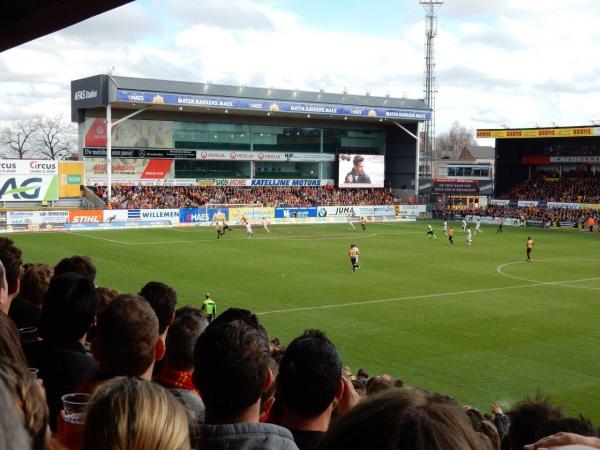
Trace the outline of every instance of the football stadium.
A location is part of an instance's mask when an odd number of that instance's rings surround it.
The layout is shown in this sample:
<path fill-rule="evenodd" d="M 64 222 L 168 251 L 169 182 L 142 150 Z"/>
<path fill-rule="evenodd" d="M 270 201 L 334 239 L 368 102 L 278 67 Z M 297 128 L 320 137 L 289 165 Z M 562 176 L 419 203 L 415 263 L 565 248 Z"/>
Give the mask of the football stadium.
<path fill-rule="evenodd" d="M 599 448 L 600 363 L 595 360 L 600 334 L 600 256 L 600 126 L 478 129 L 477 138 L 495 140 L 493 149 L 466 145 L 458 157 L 423 173 L 426 126 L 434 111 L 421 99 L 202 83 L 98 74 L 71 81 L 71 119 L 77 128 L 77 158 L 61 160 L 0 159 L 0 423 L 0 449 L 328 449 L 391 448 L 422 450 L 519 450 L 579 444 L 579 448 Z"/>

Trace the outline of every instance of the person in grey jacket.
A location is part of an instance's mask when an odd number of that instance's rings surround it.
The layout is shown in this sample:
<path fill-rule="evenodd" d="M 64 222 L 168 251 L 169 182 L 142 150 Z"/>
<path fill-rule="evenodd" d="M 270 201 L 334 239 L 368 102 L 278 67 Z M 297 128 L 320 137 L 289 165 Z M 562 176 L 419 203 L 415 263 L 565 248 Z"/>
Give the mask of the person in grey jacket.
<path fill-rule="evenodd" d="M 270 387 L 273 382 L 273 376 L 269 367 L 270 357 L 268 337 L 263 327 L 259 325 L 257 317 L 248 310 L 231 308 L 220 315 L 208 326 L 196 343 L 194 354 L 194 365 L 193 380 L 203 399 L 206 407 L 206 423 L 199 426 L 199 434 L 193 438 L 192 446 L 198 450 L 237 450 L 267 449 L 298 450 L 290 431 L 277 425 L 259 422 L 261 393 Z"/>

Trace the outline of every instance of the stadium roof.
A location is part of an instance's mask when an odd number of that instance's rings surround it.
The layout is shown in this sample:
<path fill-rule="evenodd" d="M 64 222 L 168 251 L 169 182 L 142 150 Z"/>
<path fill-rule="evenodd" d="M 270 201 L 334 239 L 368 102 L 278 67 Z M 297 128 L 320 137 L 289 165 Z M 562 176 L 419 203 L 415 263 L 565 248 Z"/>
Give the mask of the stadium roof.
<path fill-rule="evenodd" d="M 133 0 L 15 0 L 3 2 L 0 18 L 0 52 L 8 49 L 59 30 L 128 3 Z"/>
<path fill-rule="evenodd" d="M 423 110 L 431 110 L 422 100 L 387 97 L 381 97 L 366 95 L 355 95 L 340 93 L 332 93 L 309 91 L 253 87 L 190 82 L 111 76 L 117 88 L 138 91 L 163 92 L 182 94 L 242 98 L 250 98 L 264 100 L 272 100 L 349 105 L 364 106 L 364 107 L 401 108 Z"/>

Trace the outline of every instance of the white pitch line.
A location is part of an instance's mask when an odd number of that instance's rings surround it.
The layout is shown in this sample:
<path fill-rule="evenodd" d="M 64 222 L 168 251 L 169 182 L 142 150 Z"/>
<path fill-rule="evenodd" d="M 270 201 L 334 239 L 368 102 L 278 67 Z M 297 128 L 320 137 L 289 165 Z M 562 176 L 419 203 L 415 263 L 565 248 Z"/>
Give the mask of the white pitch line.
<path fill-rule="evenodd" d="M 106 241 L 123 245 L 131 245 L 130 243 L 101 237 L 95 236 L 86 235 L 79 232 L 66 231 L 65 233 L 77 236 Z"/>
<path fill-rule="evenodd" d="M 385 299 L 362 301 L 336 304 L 322 305 L 284 309 L 278 310 L 259 312 L 255 314 L 260 315 L 265 315 L 304 311 L 322 309 L 328 309 L 375 304 L 411 300 L 449 296 L 498 291 L 503 290 L 516 289 L 541 285 L 541 283 L 537 284 L 533 284 L 509 286 L 505 287 L 489 288 L 472 290 L 448 292 L 432 294 L 427 294 L 412 296 L 398 297 Z"/>
<path fill-rule="evenodd" d="M 506 273 L 501 269 L 509 265 L 522 264 L 528 261 L 514 261 L 497 266 L 496 271 L 502 276 L 522 281 L 547 285 L 556 285 L 560 287 L 593 290 L 600 290 L 600 288 L 585 286 L 569 286 L 568 284 L 572 283 L 589 281 L 593 281 L 600 280 L 600 277 L 595 277 L 583 279 L 548 282 L 538 281 L 512 275 Z M 561 261 L 554 259 L 552 260 L 538 260 L 535 262 L 542 262 Z"/>
<path fill-rule="evenodd" d="M 439 293 L 390 298 L 386 299 L 362 301 L 345 303 L 313 306 L 293 308 L 278 310 L 259 312 L 255 314 L 259 315 L 267 315 L 323 309 L 329 309 L 385 303 L 412 300 L 470 294 L 491 292 L 504 290 L 517 289 L 540 286 L 555 285 L 559 286 L 565 283 L 569 283 L 594 280 L 600 279 L 600 277 L 575 280 L 570 280 L 555 282 L 533 282 L 530 284 L 501 287 L 470 290 Z"/>

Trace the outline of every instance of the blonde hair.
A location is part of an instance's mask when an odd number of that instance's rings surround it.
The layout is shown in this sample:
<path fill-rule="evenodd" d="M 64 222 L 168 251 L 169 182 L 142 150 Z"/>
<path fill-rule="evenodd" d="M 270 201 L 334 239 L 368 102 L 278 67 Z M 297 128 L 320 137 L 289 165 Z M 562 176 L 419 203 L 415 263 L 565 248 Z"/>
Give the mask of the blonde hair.
<path fill-rule="evenodd" d="M 86 412 L 84 430 L 84 450 L 190 450 L 188 423 L 184 408 L 168 391 L 156 384 L 137 378 L 117 377 L 101 385 L 92 397 Z"/>
<path fill-rule="evenodd" d="M 47 445 L 48 417 L 48 409 L 44 395 L 41 387 L 31 374 L 28 369 L 16 363 L 0 357 L 0 384 L 4 385 L 12 398 L 18 416 L 21 420 L 26 432 L 31 436 L 32 442 L 32 449 L 37 450 L 41 450 L 45 449 Z"/>

